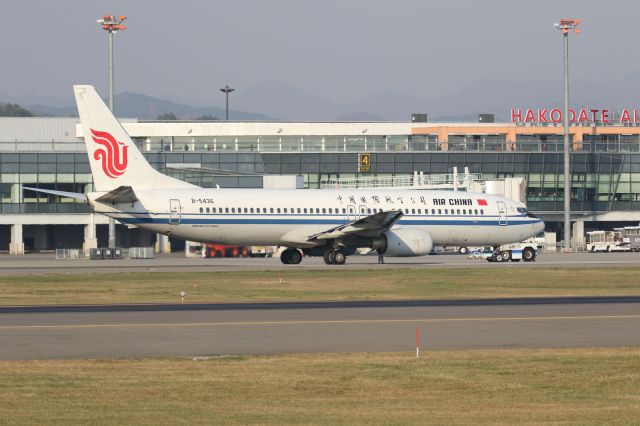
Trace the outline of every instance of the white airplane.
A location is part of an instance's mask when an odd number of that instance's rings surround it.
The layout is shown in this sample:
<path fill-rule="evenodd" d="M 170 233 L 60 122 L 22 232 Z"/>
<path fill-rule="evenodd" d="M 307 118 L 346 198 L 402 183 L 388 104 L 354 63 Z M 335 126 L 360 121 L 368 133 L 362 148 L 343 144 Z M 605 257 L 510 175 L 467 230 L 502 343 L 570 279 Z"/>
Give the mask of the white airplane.
<path fill-rule="evenodd" d="M 240 245 L 270 245 L 288 247 L 281 253 L 281 261 L 286 264 L 299 264 L 304 255 L 323 256 L 326 264 L 341 264 L 358 248 L 367 247 L 389 256 L 420 256 L 428 254 L 434 245 L 495 246 L 524 240 L 537 234 L 544 229 L 544 222 L 527 212 L 525 205 L 499 196 L 477 193 L 447 191 L 376 189 L 335 190 L 235 189 L 202 188 L 165 175 L 152 168 L 92 86 L 77 85 L 74 90 L 94 181 L 95 192 L 84 194 L 47 190 L 38 191 L 86 200 L 94 212 L 106 215 L 121 222 L 185 240 Z"/>

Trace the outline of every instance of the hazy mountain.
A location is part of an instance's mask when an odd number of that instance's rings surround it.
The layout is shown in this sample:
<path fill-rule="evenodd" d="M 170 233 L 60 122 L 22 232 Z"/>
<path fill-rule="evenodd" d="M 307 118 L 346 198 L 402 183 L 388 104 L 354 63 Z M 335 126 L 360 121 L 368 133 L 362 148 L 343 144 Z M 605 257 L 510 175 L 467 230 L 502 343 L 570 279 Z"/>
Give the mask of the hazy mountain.
<path fill-rule="evenodd" d="M 386 121 L 379 116 L 369 113 L 355 112 L 353 113 L 347 114 L 336 118 L 336 121 L 353 122 L 373 122 Z"/>
<path fill-rule="evenodd" d="M 433 109 L 428 108 L 427 101 L 416 96 L 399 91 L 394 91 L 386 90 L 367 96 L 362 99 L 347 105 L 346 109 L 352 111 L 364 111 L 382 117 L 386 120 L 410 121 L 412 113 L 433 112 Z"/>
<path fill-rule="evenodd" d="M 305 91 L 285 82 L 272 80 L 274 81 L 265 81 L 246 89 L 238 90 L 231 95 L 233 105 L 243 110 L 260 111 L 264 114 L 284 120 L 301 121 L 307 120 L 318 121 L 334 120 L 338 117 L 351 112 L 329 100 Z"/>
<path fill-rule="evenodd" d="M 207 115 L 223 119 L 225 118 L 225 111 L 223 108 L 211 107 L 195 107 L 185 104 L 164 99 L 160 99 L 145 95 L 129 93 L 116 94 L 115 105 L 116 110 L 120 116 L 134 117 L 142 119 L 154 119 L 163 113 L 173 113 L 180 119 L 194 119 L 200 116 Z M 263 114 L 246 112 L 230 108 L 229 115 L 230 120 L 268 120 L 271 118 Z"/>
<path fill-rule="evenodd" d="M 75 106 L 63 107 L 58 107 L 46 105 L 38 104 L 31 104 L 26 107 L 35 114 L 39 116 L 71 117 L 77 117 L 78 115 L 77 109 Z"/>
<path fill-rule="evenodd" d="M 457 90 L 445 96 L 432 97 L 389 90 L 383 91 L 346 103 L 339 103 L 280 81 L 266 81 L 244 89 L 240 88 L 230 95 L 231 119 L 238 120 L 337 121 L 381 121 L 388 120 L 409 121 L 412 113 L 427 113 L 430 121 L 476 121 L 478 113 L 493 113 L 498 121 L 510 120 L 510 108 L 560 107 L 562 103 L 562 83 L 560 78 L 552 81 L 511 81 L 484 79 L 463 85 Z M 594 82 L 579 80 L 571 81 L 571 103 L 578 107 L 607 108 L 611 110 L 636 107 L 635 100 L 640 98 L 640 71 L 612 81 Z M 116 96 L 116 110 L 118 116 L 145 119 L 154 119 L 161 113 L 174 113 L 179 119 L 192 119 L 199 116 L 207 115 L 224 118 L 223 108 L 190 106 L 188 101 L 180 102 L 139 94 L 123 93 Z M 38 102 L 29 105 L 30 100 L 4 99 L 8 101 L 27 104 L 26 108 L 38 114 L 69 116 L 78 114 L 73 106 L 66 107 Z"/>
<path fill-rule="evenodd" d="M 431 97 L 388 90 L 376 93 L 350 103 L 337 103 L 297 88 L 286 83 L 274 81 L 266 82 L 236 93 L 242 93 L 242 109 L 258 111 L 270 116 L 291 120 L 342 120 L 356 113 L 355 117 L 370 115 L 385 120 L 409 121 L 412 113 L 427 113 L 430 121 L 476 121 L 479 113 L 494 113 L 497 120 L 509 121 L 511 108 L 560 107 L 563 99 L 561 78 L 557 80 L 519 81 L 507 81 L 484 79 L 463 85 L 457 90 L 445 96 Z M 640 71 L 612 81 L 595 82 L 576 80 L 571 82 L 571 104 L 580 107 L 619 109 L 623 107 L 635 107 L 635 100 L 640 98 Z"/>
<path fill-rule="evenodd" d="M 221 119 L 225 118 L 225 109 L 214 107 L 196 107 L 166 99 L 161 99 L 141 94 L 131 93 L 124 93 L 116 94 L 115 98 L 114 107 L 118 117 L 137 118 L 143 120 L 155 120 L 160 114 L 167 113 L 173 113 L 180 119 L 194 119 L 198 117 L 207 115 Z M 75 106 L 62 107 L 58 106 L 49 106 L 37 104 L 27 106 L 27 109 L 40 115 L 63 116 L 77 116 L 77 110 Z M 240 111 L 231 108 L 229 114 L 231 120 L 255 120 L 260 121 L 267 120 L 271 120 L 272 118 L 263 114 Z"/>

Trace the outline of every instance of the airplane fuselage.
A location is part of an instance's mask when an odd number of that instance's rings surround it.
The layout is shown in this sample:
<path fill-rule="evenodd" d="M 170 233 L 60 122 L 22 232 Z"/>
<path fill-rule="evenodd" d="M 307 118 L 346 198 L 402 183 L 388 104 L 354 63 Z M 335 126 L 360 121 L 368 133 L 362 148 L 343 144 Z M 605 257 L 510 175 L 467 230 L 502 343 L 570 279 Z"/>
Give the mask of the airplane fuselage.
<path fill-rule="evenodd" d="M 255 245 L 282 245 L 300 248 L 318 246 L 318 242 L 307 241 L 307 236 L 382 211 L 403 211 L 403 216 L 391 229 L 410 228 L 430 233 L 434 245 L 496 245 L 524 240 L 540 232 L 544 226 L 542 221 L 528 215 L 522 204 L 500 197 L 486 194 L 448 191 L 383 189 L 323 190 L 219 189 L 181 188 L 179 189 L 136 190 L 137 201 L 128 204 L 120 203 L 115 205 L 90 201 L 95 211 L 116 218 L 121 222 L 188 240 L 226 244 Z M 94 200 L 98 195 L 91 194 L 89 199 Z"/>
<path fill-rule="evenodd" d="M 427 255 L 435 245 L 499 245 L 523 240 L 538 233 L 545 226 L 542 221 L 528 214 L 525 205 L 497 196 L 464 192 L 390 189 L 296 190 L 248 189 L 205 189 L 163 174 L 151 166 L 92 86 L 75 84 L 74 91 L 96 192 L 87 195 L 50 190 L 37 191 L 87 200 L 94 211 L 115 218 L 121 222 L 185 240 L 228 244 L 285 246 L 279 257 L 284 264 L 299 264 L 304 254 L 311 256 L 323 256 L 326 264 L 340 265 L 358 248 L 367 247 L 381 255 L 406 257 Z M 535 259 L 535 250 L 527 250 L 528 261 Z"/>

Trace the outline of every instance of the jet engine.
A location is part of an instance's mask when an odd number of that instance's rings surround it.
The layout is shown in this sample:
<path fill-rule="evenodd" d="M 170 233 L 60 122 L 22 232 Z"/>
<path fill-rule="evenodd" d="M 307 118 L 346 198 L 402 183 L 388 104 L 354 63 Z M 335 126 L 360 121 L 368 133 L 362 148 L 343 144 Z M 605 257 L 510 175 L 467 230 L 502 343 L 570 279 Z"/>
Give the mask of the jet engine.
<path fill-rule="evenodd" d="M 405 257 L 420 256 L 429 254 L 433 245 L 432 239 L 430 234 L 422 231 L 401 228 L 385 232 L 382 237 L 373 240 L 371 246 L 372 249 L 380 251 L 389 256 L 400 257 Z"/>

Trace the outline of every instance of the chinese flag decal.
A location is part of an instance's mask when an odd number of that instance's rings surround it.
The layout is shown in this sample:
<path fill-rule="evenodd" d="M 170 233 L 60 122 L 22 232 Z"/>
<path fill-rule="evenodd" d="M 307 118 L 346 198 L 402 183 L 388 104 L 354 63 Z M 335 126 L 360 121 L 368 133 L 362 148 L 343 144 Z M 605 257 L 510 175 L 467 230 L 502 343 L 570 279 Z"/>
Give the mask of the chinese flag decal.
<path fill-rule="evenodd" d="M 478 200 L 478 205 L 483 206 L 487 206 L 487 201 L 484 199 L 478 199 L 477 202 Z"/>

